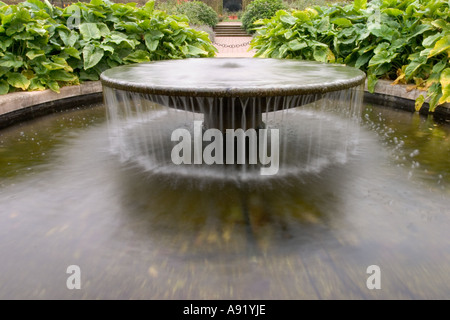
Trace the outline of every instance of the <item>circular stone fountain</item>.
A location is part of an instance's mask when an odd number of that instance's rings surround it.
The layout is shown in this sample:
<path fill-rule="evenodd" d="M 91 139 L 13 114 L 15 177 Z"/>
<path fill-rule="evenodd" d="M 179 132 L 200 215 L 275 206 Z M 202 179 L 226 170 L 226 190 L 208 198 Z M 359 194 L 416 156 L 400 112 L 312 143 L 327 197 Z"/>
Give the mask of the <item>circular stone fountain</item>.
<path fill-rule="evenodd" d="M 349 125 L 314 136 L 305 131 L 308 126 L 299 127 L 290 110 L 302 106 L 318 109 L 323 112 L 344 114 L 348 120 L 359 119 L 365 74 L 357 69 L 344 66 L 304 61 L 240 58 L 214 58 L 151 62 L 117 67 L 105 71 L 101 76 L 110 125 L 112 146 L 123 160 L 137 162 L 149 171 L 171 177 L 213 177 L 220 180 L 234 180 L 244 181 L 258 179 L 261 174 L 278 178 L 304 171 L 318 170 L 325 165 L 344 161 L 355 139 L 348 137 L 356 132 Z M 229 148 L 229 142 L 236 138 L 230 136 L 240 129 L 248 135 Z M 336 123 L 319 121 L 315 123 L 320 127 L 334 127 Z M 183 129 L 184 135 L 171 135 L 178 129 Z M 207 129 L 220 130 L 209 134 L 202 135 Z M 182 136 L 183 140 L 176 146 L 174 142 Z M 186 143 L 186 135 L 191 140 Z M 229 167 L 222 164 L 234 164 Z"/>
<path fill-rule="evenodd" d="M 239 128 L 246 129 L 262 126 L 262 113 L 300 106 L 323 98 L 323 94 L 352 88 L 364 83 L 365 75 L 362 71 L 342 65 L 331 65 L 316 62 L 270 59 L 236 58 L 194 59 L 154 62 L 122 66 L 107 70 L 100 76 L 104 87 L 149 95 L 148 99 L 166 106 L 204 114 L 204 127 L 223 130 Z"/>

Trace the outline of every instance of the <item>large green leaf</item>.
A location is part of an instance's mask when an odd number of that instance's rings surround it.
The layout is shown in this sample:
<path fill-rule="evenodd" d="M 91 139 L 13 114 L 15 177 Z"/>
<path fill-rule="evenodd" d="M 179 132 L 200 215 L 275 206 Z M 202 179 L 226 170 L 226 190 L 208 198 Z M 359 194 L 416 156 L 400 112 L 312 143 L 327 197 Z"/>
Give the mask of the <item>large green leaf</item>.
<path fill-rule="evenodd" d="M 0 67 L 0 77 L 1 77 L 10 71 L 10 68 L 4 67 Z"/>
<path fill-rule="evenodd" d="M 4 67 L 17 69 L 23 66 L 23 61 L 21 58 L 17 57 L 12 53 L 11 52 L 7 52 L 3 57 L 0 57 L 0 67 Z"/>
<path fill-rule="evenodd" d="M 427 31 L 431 29 L 431 26 L 427 24 L 422 24 L 414 27 L 406 40 L 408 41 L 413 38 L 418 36 L 418 35 L 422 34 Z"/>
<path fill-rule="evenodd" d="M 23 74 L 19 73 L 13 73 L 11 72 L 6 74 L 7 80 L 7 81 L 11 86 L 22 89 L 23 90 L 27 90 L 27 89 L 30 84 L 30 80 L 26 78 Z"/>
<path fill-rule="evenodd" d="M 354 9 L 358 11 L 362 9 L 365 9 L 367 5 L 367 0 L 354 0 L 353 7 L 354 5 Z"/>
<path fill-rule="evenodd" d="M 91 0 L 90 3 L 93 6 L 101 6 L 105 4 L 106 3 L 102 0 Z"/>
<path fill-rule="evenodd" d="M 297 19 L 291 15 L 286 13 L 281 15 L 280 14 L 280 19 L 281 21 L 286 23 L 290 25 L 294 25 L 296 23 Z"/>
<path fill-rule="evenodd" d="M 441 88 L 442 92 L 442 96 L 438 102 L 440 104 L 446 103 L 450 103 L 450 68 L 446 68 L 446 69 L 442 71 L 440 79 Z"/>
<path fill-rule="evenodd" d="M 408 64 L 405 70 L 405 74 L 406 80 L 409 80 L 416 74 L 417 70 L 425 65 L 427 61 L 427 57 L 425 56 L 419 56 L 418 58 L 413 60 L 410 64 Z"/>
<path fill-rule="evenodd" d="M 187 35 L 185 34 L 181 34 L 177 35 L 177 36 L 173 38 L 173 41 L 176 46 L 180 46 L 181 45 L 186 41 L 187 37 Z"/>
<path fill-rule="evenodd" d="M 189 55 L 194 56 L 200 56 L 207 55 L 207 52 L 204 50 L 195 46 L 191 45 L 187 45 L 188 53 Z"/>
<path fill-rule="evenodd" d="M 370 74 L 367 76 L 367 80 L 368 90 L 370 93 L 374 93 L 376 84 L 378 80 L 376 76 L 372 74 Z"/>
<path fill-rule="evenodd" d="M 128 45 L 131 49 L 133 49 L 140 43 L 136 40 L 132 39 L 130 39 L 124 34 L 118 33 L 120 32 L 112 31 L 110 35 L 105 38 L 104 43 L 113 43 L 118 45 L 126 43 L 124 44 Z"/>
<path fill-rule="evenodd" d="M 0 80 L 0 95 L 2 95 L 8 93 L 9 89 L 9 85 L 7 81 L 5 80 Z"/>
<path fill-rule="evenodd" d="M 344 27 L 351 27 L 353 25 L 351 21 L 349 19 L 345 18 L 337 18 L 331 21 L 331 22 L 339 26 Z"/>
<path fill-rule="evenodd" d="M 159 39 L 163 38 L 164 34 L 162 31 L 156 30 L 148 30 L 145 35 L 149 37 L 152 40 L 159 40 Z"/>
<path fill-rule="evenodd" d="M 450 33 L 443 38 L 442 39 L 437 41 L 434 47 L 429 54 L 428 58 L 429 57 L 432 57 L 444 52 L 449 51 L 450 49 Z"/>
<path fill-rule="evenodd" d="M 153 13 L 155 5 L 155 1 L 153 0 L 149 0 L 151 1 L 147 1 L 145 5 L 143 7 L 144 11 L 149 15 Z"/>
<path fill-rule="evenodd" d="M 36 77 L 30 80 L 30 84 L 28 88 L 28 90 L 33 91 L 39 90 L 40 91 L 45 90 L 46 88 L 41 81 L 41 80 Z"/>
<path fill-rule="evenodd" d="M 149 56 L 147 52 L 142 50 L 138 50 L 133 52 L 124 59 L 124 61 L 127 61 L 136 63 L 145 62 L 150 60 Z"/>
<path fill-rule="evenodd" d="M 431 90 L 429 91 L 434 92 L 430 95 L 429 96 L 429 100 L 430 112 L 434 112 L 439 103 L 440 98 L 441 100 L 442 94 L 442 93 L 436 90 Z"/>
<path fill-rule="evenodd" d="M 373 55 L 373 53 L 371 52 L 366 52 L 358 57 L 355 63 L 355 67 L 357 68 L 361 68 L 363 66 L 370 60 Z"/>
<path fill-rule="evenodd" d="M 397 32 L 393 29 L 385 25 L 381 25 L 378 27 L 374 27 L 371 29 L 369 29 L 372 34 L 378 37 L 386 40 L 391 41 L 396 33 Z"/>
<path fill-rule="evenodd" d="M 60 87 L 57 81 L 52 81 L 54 80 L 47 82 L 48 87 L 53 91 L 59 93 L 60 91 Z"/>
<path fill-rule="evenodd" d="M 70 47 L 74 47 L 75 43 L 77 42 L 79 38 L 79 34 L 73 30 L 72 31 L 66 30 L 58 30 L 58 33 L 65 46 Z"/>
<path fill-rule="evenodd" d="M 48 31 L 42 26 L 41 26 L 34 24 L 27 24 L 26 27 L 26 31 L 30 33 L 31 34 L 36 34 L 42 36 L 44 36 Z"/>
<path fill-rule="evenodd" d="M 114 47 L 109 45 L 103 44 L 103 43 L 98 46 L 105 51 L 110 53 L 114 53 Z"/>
<path fill-rule="evenodd" d="M 330 30 L 330 21 L 328 16 L 327 16 L 320 20 L 316 26 L 318 32 L 322 32 L 322 33 L 326 31 Z"/>
<path fill-rule="evenodd" d="M 434 65 L 432 69 L 432 74 L 438 74 L 440 75 L 441 73 L 445 68 L 447 64 L 447 61 L 443 60 L 441 60 L 441 61 Z"/>
<path fill-rule="evenodd" d="M 96 25 L 99 31 L 100 37 L 105 37 L 110 34 L 110 30 L 106 24 L 104 23 L 97 23 Z"/>
<path fill-rule="evenodd" d="M 315 47 L 314 45 L 313 54 L 314 60 L 322 62 L 327 62 L 328 60 L 328 52 L 329 50 L 327 46 L 325 45 L 316 45 Z"/>
<path fill-rule="evenodd" d="M 425 101 L 425 97 L 422 95 L 420 95 L 417 99 L 416 97 L 415 104 L 415 110 L 419 112 L 422 107 Z"/>
<path fill-rule="evenodd" d="M 42 65 L 49 70 L 60 70 L 73 71 L 71 67 L 68 64 L 65 59 L 62 58 L 57 56 L 53 56 L 51 61 L 49 60 L 42 62 Z"/>
<path fill-rule="evenodd" d="M 15 34 L 10 37 L 14 40 L 18 41 L 33 40 L 35 37 L 30 33 L 24 30 L 24 31 Z"/>
<path fill-rule="evenodd" d="M 121 21 L 121 22 L 115 24 L 115 29 L 118 30 L 124 30 L 128 33 L 139 33 L 143 31 L 141 29 L 136 22 L 125 22 Z"/>
<path fill-rule="evenodd" d="M 28 9 L 24 8 L 20 8 L 18 12 L 15 14 L 14 19 L 16 21 L 21 23 L 25 25 L 28 22 L 32 21 L 32 17 L 31 14 Z"/>
<path fill-rule="evenodd" d="M 101 33 L 96 23 L 81 23 L 79 27 L 80 31 L 81 34 L 84 40 L 99 39 L 101 38 Z"/>
<path fill-rule="evenodd" d="M 448 22 L 443 19 L 438 19 L 433 21 L 432 20 L 431 24 L 436 27 L 444 30 L 445 31 L 450 31 L 450 29 L 449 22 Z"/>
<path fill-rule="evenodd" d="M 91 68 L 98 64 L 103 57 L 104 55 L 104 50 L 92 44 L 89 44 L 84 47 L 83 51 L 84 69 L 86 70 Z"/>
<path fill-rule="evenodd" d="M 423 46 L 426 47 L 434 46 L 435 42 L 443 37 L 443 35 L 442 33 L 438 33 L 429 36 L 425 38 L 424 39 L 422 43 Z"/>
<path fill-rule="evenodd" d="M 404 11 L 394 8 L 385 8 L 387 9 L 383 9 L 382 12 L 388 15 L 398 17 L 396 16 L 400 16 L 404 14 Z"/>
<path fill-rule="evenodd" d="M 311 17 L 307 12 L 303 11 L 295 11 L 292 15 L 296 18 L 301 22 L 307 22 L 311 20 Z"/>
<path fill-rule="evenodd" d="M 379 43 L 374 50 L 374 53 L 377 54 L 384 52 L 387 52 L 389 50 L 390 46 L 391 45 L 387 42 L 381 42 L 383 43 Z"/>
<path fill-rule="evenodd" d="M 307 43 L 303 41 L 297 40 L 299 39 L 297 39 L 290 41 L 288 44 L 290 49 L 294 51 L 300 50 L 307 47 Z"/>
<path fill-rule="evenodd" d="M 46 5 L 42 2 L 38 0 L 28 0 L 24 2 L 24 5 L 31 8 L 32 9 L 38 11 L 41 9 L 45 9 L 46 7 Z"/>
<path fill-rule="evenodd" d="M 45 56 L 45 52 L 42 50 L 31 50 L 26 53 L 26 56 L 31 60 L 36 59 L 34 58 Z"/>
<path fill-rule="evenodd" d="M 8 37 L 9 38 L 4 37 L 0 37 L 0 48 L 2 51 L 6 51 L 11 45 L 13 41 L 12 39 Z"/>
<path fill-rule="evenodd" d="M 159 39 L 154 39 L 156 38 L 149 33 L 148 33 L 146 34 L 145 34 L 144 38 L 146 46 L 150 52 L 152 52 L 156 50 L 158 46 L 159 42 Z"/>
<path fill-rule="evenodd" d="M 76 75 L 73 74 L 63 70 L 57 70 L 53 71 L 50 71 L 49 74 L 50 78 L 57 81 L 64 81 L 69 82 L 74 81 L 77 79 Z"/>
<path fill-rule="evenodd" d="M 7 36 L 11 36 L 18 33 L 22 32 L 26 28 L 26 24 L 22 23 L 24 22 L 18 21 L 17 20 L 12 23 L 6 28 L 6 34 Z"/>
<path fill-rule="evenodd" d="M 80 72 L 80 80 L 90 81 L 94 81 L 99 80 L 99 75 L 91 69 L 90 70 L 84 71 L 84 70 Z"/>
<path fill-rule="evenodd" d="M 77 59 L 81 59 L 80 53 L 76 48 L 72 47 L 68 47 L 64 48 L 63 52 L 67 53 L 68 55 Z"/>

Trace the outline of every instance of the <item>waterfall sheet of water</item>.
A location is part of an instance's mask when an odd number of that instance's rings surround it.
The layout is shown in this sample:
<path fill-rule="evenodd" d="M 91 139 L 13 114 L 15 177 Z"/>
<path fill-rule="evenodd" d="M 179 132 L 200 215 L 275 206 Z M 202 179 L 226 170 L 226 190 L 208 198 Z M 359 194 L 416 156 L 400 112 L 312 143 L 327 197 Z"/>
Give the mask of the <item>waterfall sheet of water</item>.
<path fill-rule="evenodd" d="M 363 96 L 363 86 L 358 86 L 353 88 L 320 94 L 263 98 L 259 97 L 227 98 L 170 96 L 146 94 L 104 87 L 104 92 L 112 151 L 120 156 L 121 161 L 136 164 L 151 173 L 169 176 L 174 180 L 183 178 L 210 179 L 216 179 L 240 182 L 278 178 L 290 175 L 319 172 L 326 166 L 346 163 L 357 150 L 360 123 L 360 115 Z M 262 157 L 260 152 L 261 145 L 257 144 L 257 149 L 246 148 L 245 164 L 215 164 L 206 164 L 204 160 L 206 149 L 213 142 L 203 137 L 205 131 L 212 128 L 217 129 L 221 132 L 241 128 L 247 132 L 253 130 L 260 134 L 262 128 L 266 129 L 267 137 L 264 141 L 267 143 L 266 158 Z M 188 130 L 190 139 L 190 164 L 175 164 L 171 153 L 179 141 L 172 141 L 172 133 L 178 129 Z M 269 176 L 261 176 L 261 167 L 268 167 L 278 165 L 276 174 Z M 250 164 L 249 153 L 256 150 L 258 164 Z M 271 134 L 276 131 L 279 135 L 278 139 L 271 139 Z M 278 151 L 279 157 L 278 164 L 274 164 L 275 159 L 274 154 Z M 194 154 L 198 149 L 199 140 L 201 144 L 200 154 Z M 202 123 L 202 132 L 194 127 Z M 224 149 L 224 160 L 229 149 Z M 223 134 L 224 144 L 227 136 Z"/>

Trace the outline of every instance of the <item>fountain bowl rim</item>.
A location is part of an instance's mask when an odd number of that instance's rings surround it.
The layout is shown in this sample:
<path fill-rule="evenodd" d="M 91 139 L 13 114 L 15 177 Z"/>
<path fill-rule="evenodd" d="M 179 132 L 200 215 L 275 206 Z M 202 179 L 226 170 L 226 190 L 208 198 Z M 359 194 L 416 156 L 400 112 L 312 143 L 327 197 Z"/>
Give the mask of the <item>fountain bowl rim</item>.
<path fill-rule="evenodd" d="M 153 61 L 126 65 L 116 67 L 106 70 L 99 76 L 103 87 L 107 87 L 115 89 L 145 94 L 169 96 L 203 97 L 224 98 L 251 97 L 267 97 L 294 96 L 320 94 L 353 88 L 364 83 L 367 75 L 359 69 L 341 64 L 332 64 L 314 61 L 284 59 L 264 58 L 224 58 L 193 58 L 178 60 L 171 60 Z M 109 76 L 110 70 L 121 68 L 132 68 L 142 64 L 165 63 L 178 63 L 181 61 L 194 60 L 198 61 L 205 60 L 234 60 L 239 61 L 256 59 L 261 60 L 272 60 L 296 62 L 308 63 L 322 65 L 328 65 L 331 67 L 344 67 L 352 70 L 359 75 L 348 79 L 326 83 L 314 84 L 304 84 L 284 86 L 274 86 L 259 88 L 254 86 L 250 87 L 230 87 L 219 89 L 216 87 L 185 87 L 161 85 L 150 85 L 147 83 L 133 83 Z"/>

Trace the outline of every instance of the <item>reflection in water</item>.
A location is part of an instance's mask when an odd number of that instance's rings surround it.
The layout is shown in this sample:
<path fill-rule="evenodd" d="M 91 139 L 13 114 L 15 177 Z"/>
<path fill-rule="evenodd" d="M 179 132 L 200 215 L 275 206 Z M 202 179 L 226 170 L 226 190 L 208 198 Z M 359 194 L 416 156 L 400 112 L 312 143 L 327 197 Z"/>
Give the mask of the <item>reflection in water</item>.
<path fill-rule="evenodd" d="M 162 176 L 150 176 L 132 164 L 122 164 L 110 152 L 103 106 L 51 116 L 0 131 L 0 256 L 0 298 L 55 298 L 216 299 L 443 298 L 450 294 L 449 187 L 450 167 L 448 153 L 449 127 L 421 117 L 368 105 L 363 114 L 364 124 L 359 133 L 359 145 L 346 161 L 325 166 L 319 171 L 305 172 L 266 184 L 237 184 L 213 181 L 200 187 L 191 177 L 188 183 L 173 183 Z M 80 265 L 82 273 L 82 290 L 72 291 L 66 289 L 66 267 L 72 264 Z M 374 264 L 379 265 L 382 273 L 382 291 L 366 289 L 367 267 Z M 337 126 L 345 121 L 333 116 Z M 293 110 L 303 115 L 305 111 Z"/>
<path fill-rule="evenodd" d="M 309 239 L 304 233 L 310 228 L 324 224 L 327 218 L 316 204 L 324 196 L 335 198 L 332 187 L 336 187 L 336 183 L 311 176 L 308 185 L 296 179 L 286 179 L 276 186 L 257 188 L 237 187 L 233 183 L 225 184 L 216 182 L 201 190 L 185 187 L 181 184 L 173 185 L 170 180 L 144 178 L 138 169 L 126 169 L 120 176 L 122 212 L 125 223 L 135 226 L 135 232 L 158 241 L 178 255 L 192 255 L 203 256 L 207 254 L 211 258 L 219 258 L 225 254 L 230 256 L 244 254 L 251 252 L 258 254 L 276 251 L 285 245 L 288 250 L 293 242 L 300 243 Z M 337 198 L 333 205 L 339 206 Z M 221 255 L 217 256 L 218 251 Z"/>

